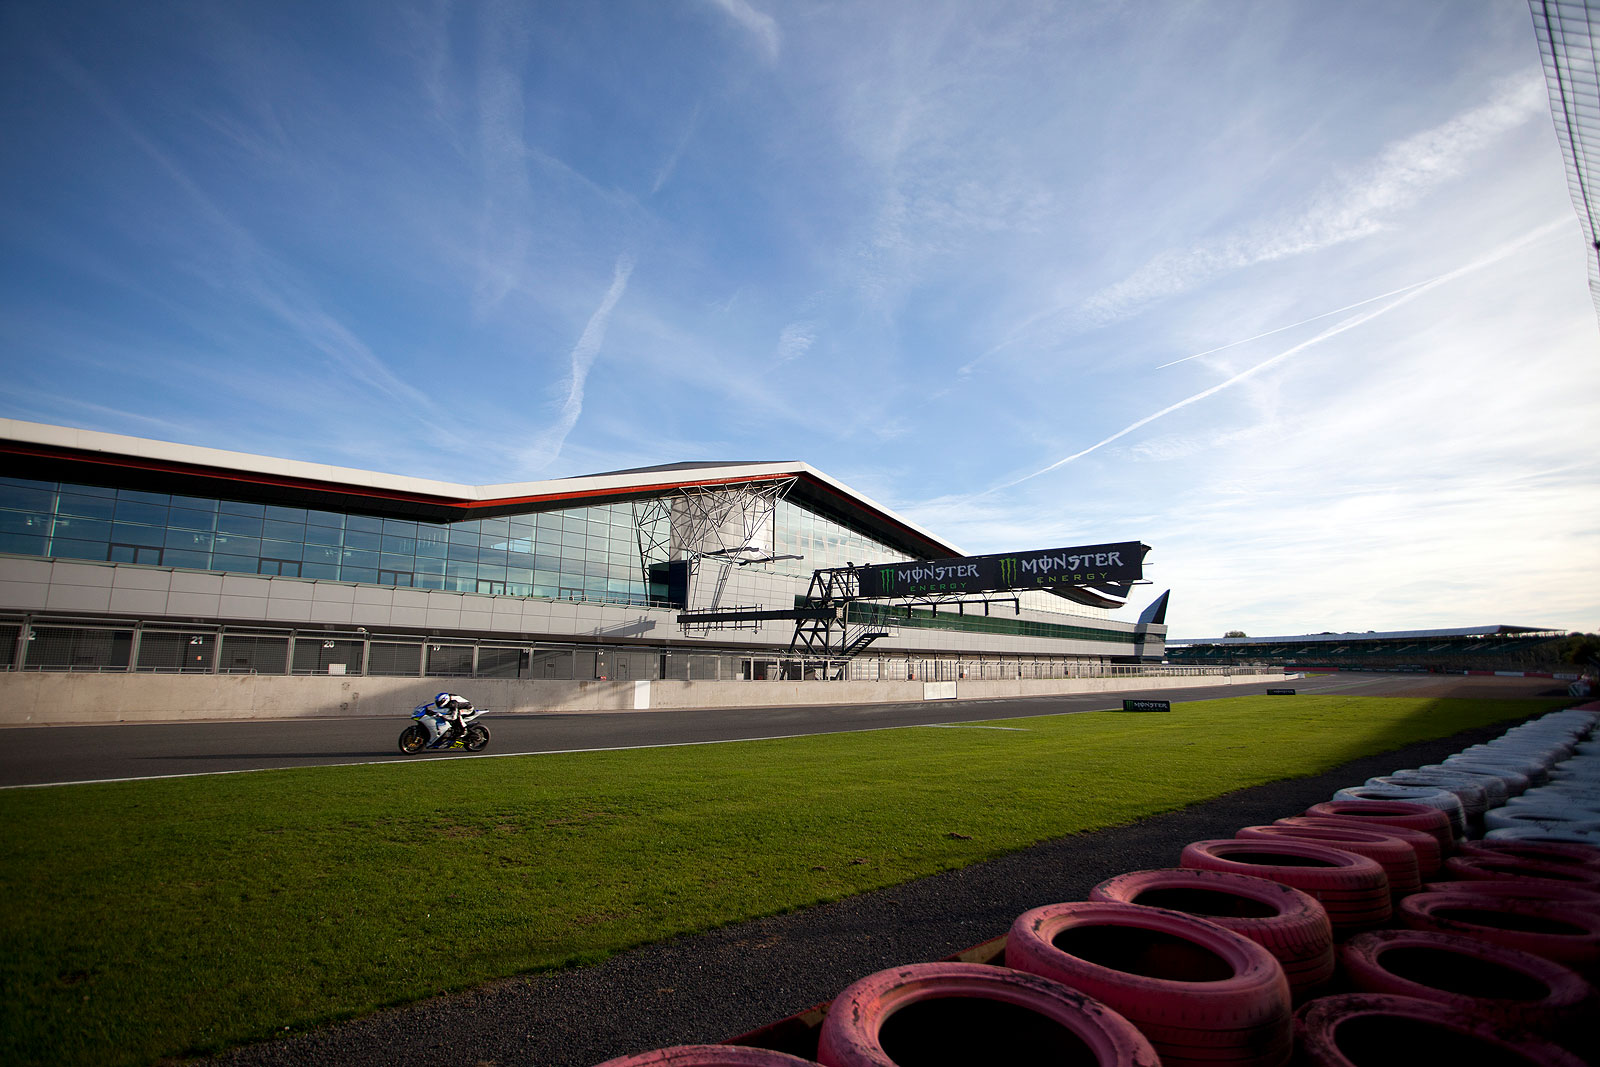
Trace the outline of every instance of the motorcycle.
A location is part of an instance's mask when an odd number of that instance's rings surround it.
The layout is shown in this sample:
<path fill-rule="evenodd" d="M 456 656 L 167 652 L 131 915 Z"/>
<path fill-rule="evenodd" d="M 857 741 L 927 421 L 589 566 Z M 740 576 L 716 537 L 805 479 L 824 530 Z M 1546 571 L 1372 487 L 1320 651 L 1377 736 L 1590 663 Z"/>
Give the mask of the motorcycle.
<path fill-rule="evenodd" d="M 411 716 L 414 722 L 403 730 L 399 737 L 399 749 L 404 754 L 413 755 L 429 748 L 441 750 L 460 748 L 470 752 L 478 752 L 488 745 L 490 737 L 489 728 L 475 721 L 486 712 L 476 708 L 461 715 L 460 729 L 452 733 L 452 727 L 446 726 L 437 743 L 429 744 L 430 730 L 420 721 L 426 716 L 432 715 L 435 710 L 433 703 L 424 703 L 414 709 Z"/>

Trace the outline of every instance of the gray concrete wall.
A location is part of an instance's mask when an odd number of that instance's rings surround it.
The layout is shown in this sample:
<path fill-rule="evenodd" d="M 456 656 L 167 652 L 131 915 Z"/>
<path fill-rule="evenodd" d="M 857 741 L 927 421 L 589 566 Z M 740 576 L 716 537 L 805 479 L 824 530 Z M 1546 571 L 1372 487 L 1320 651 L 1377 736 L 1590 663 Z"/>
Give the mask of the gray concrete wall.
<path fill-rule="evenodd" d="M 646 708 L 662 710 L 717 707 L 910 702 L 932 699 L 976 699 L 1237 684 L 1269 680 L 1263 675 L 1142 676 L 1076 679 L 1014 679 L 927 683 L 916 681 L 856 682 L 820 681 L 589 681 L 249 675 L 201 675 L 43 672 L 0 673 L 0 725 L 164 722 L 197 719 L 356 717 L 400 717 L 441 690 L 460 691 L 480 707 L 503 713 L 628 711 Z"/>

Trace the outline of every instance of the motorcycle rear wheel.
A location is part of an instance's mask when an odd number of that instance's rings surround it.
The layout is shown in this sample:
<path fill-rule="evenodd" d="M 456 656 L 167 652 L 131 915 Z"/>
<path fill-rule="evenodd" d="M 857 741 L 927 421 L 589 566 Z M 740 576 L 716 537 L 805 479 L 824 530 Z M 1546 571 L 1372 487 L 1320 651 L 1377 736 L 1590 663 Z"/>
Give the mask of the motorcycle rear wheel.
<path fill-rule="evenodd" d="M 462 742 L 463 746 L 467 751 L 476 752 L 487 746 L 490 736 L 488 728 L 482 725 L 475 724 L 467 728 Z"/>
<path fill-rule="evenodd" d="M 421 726 L 414 724 L 402 731 L 399 737 L 398 747 L 401 752 L 408 755 L 416 754 L 422 751 L 427 743 L 427 733 Z"/>

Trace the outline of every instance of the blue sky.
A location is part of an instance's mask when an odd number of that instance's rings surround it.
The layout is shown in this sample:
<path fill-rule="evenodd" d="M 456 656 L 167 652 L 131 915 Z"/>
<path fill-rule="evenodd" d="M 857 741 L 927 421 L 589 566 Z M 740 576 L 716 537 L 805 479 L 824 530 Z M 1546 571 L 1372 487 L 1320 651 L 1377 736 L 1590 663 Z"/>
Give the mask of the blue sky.
<path fill-rule="evenodd" d="M 1141 604 L 1170 586 L 1174 636 L 1511 624 L 1600 630 L 1600 335 L 1527 7 L 1522 1 L 1025 3 L 708 0 L 528 2 L 12 2 L 0 11 L 0 416 L 477 484 L 541 479 L 679 460 L 802 459 L 975 553 L 1139 538 L 1152 546 Z"/>

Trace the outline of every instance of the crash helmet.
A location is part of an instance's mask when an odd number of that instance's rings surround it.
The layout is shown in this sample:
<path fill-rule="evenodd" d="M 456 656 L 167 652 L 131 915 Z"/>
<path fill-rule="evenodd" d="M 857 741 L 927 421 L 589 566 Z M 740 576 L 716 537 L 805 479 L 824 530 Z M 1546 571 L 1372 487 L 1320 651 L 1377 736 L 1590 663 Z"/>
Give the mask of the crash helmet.
<path fill-rule="evenodd" d="M 447 692 L 441 692 L 434 698 L 434 704 L 440 708 L 444 708 L 450 700 L 450 694 Z"/>

